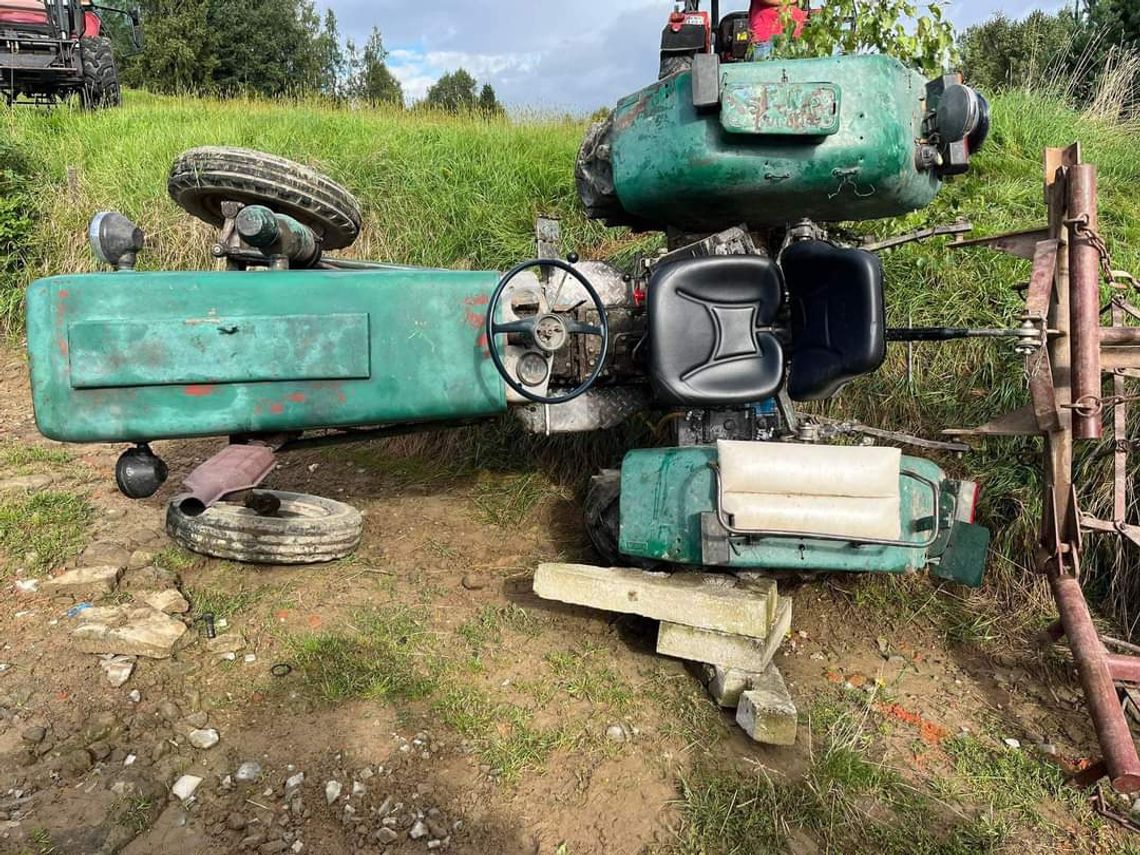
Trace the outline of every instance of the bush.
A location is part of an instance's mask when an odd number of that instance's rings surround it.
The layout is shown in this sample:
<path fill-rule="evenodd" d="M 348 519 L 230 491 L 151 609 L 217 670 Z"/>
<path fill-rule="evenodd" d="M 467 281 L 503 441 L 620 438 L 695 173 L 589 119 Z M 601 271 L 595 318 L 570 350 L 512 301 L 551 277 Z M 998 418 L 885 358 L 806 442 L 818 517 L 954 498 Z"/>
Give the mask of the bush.
<path fill-rule="evenodd" d="M 26 263 L 28 247 L 35 226 L 33 201 L 30 191 L 32 170 L 30 162 L 21 149 L 8 141 L 0 140 L 0 286 L 11 287 L 10 275 L 23 268 Z"/>
<path fill-rule="evenodd" d="M 1022 87 L 1034 87 L 1047 72 L 1061 70 L 1070 65 L 1076 44 L 1084 26 L 1069 9 L 1052 15 L 1037 10 L 1021 21 L 1012 20 L 999 13 L 985 23 L 968 28 L 961 37 L 960 50 L 967 79 L 980 88 L 991 91 Z"/>

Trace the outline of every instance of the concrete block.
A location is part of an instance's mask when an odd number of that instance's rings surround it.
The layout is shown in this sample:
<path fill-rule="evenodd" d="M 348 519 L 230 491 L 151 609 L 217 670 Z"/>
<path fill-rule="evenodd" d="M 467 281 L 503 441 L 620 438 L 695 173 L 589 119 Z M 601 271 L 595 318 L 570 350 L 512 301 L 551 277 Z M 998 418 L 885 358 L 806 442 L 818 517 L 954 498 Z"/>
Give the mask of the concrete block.
<path fill-rule="evenodd" d="M 703 670 L 704 683 L 711 698 L 721 707 L 727 709 L 737 709 L 742 695 L 749 689 L 755 678 L 759 676 L 753 673 L 711 665 L 704 665 Z"/>
<path fill-rule="evenodd" d="M 135 609 L 120 607 L 116 609 L 90 609 L 82 615 L 79 624 L 71 633 L 74 644 L 81 652 L 102 654 L 136 656 L 158 659 L 171 657 L 188 631 L 185 624 L 151 608 Z"/>
<path fill-rule="evenodd" d="M 666 656 L 755 673 L 763 672 L 771 662 L 790 629 L 792 616 L 792 601 L 788 598 L 779 598 L 780 604 L 776 619 L 767 638 L 757 638 L 720 632 L 662 621 L 659 630 L 657 652 Z"/>
<path fill-rule="evenodd" d="M 764 674 L 754 680 L 752 688 L 742 694 L 737 711 L 737 722 L 753 740 L 759 743 L 781 746 L 790 746 L 795 744 L 797 736 L 798 712 L 782 676 L 774 665 L 770 665 Z"/>
<path fill-rule="evenodd" d="M 542 564 L 537 570 L 534 582 L 534 593 L 545 599 L 614 612 L 638 615 L 662 621 L 764 639 L 768 638 L 773 600 L 777 597 L 775 581 L 769 580 L 769 586 L 743 585 L 731 576 L 688 572 L 671 574 L 566 564 Z"/>

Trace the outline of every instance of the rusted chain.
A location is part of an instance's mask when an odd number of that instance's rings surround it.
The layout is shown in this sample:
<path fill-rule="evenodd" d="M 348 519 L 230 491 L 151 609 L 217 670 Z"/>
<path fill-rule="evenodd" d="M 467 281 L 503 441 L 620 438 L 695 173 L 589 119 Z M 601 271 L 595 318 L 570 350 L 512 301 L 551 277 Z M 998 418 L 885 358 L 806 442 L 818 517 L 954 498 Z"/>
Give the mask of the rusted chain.
<path fill-rule="evenodd" d="M 1115 270 L 1112 264 L 1112 257 L 1106 242 L 1097 230 L 1090 227 L 1090 216 L 1086 214 L 1079 217 L 1064 220 L 1065 225 L 1072 227 L 1077 236 L 1087 241 L 1098 253 L 1102 274 L 1106 283 L 1113 287 L 1123 289 L 1131 287 L 1136 290 L 1140 290 L 1140 280 L 1127 271 Z"/>

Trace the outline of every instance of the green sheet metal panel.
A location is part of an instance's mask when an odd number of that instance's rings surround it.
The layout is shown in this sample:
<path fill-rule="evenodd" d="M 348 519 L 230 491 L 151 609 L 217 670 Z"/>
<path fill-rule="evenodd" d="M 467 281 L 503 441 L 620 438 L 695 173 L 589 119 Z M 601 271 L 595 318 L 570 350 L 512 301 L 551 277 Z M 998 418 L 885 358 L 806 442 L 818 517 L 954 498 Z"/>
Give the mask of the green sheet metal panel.
<path fill-rule="evenodd" d="M 622 469 L 620 551 L 629 556 L 696 566 L 703 564 L 701 516 L 716 509 L 715 479 L 710 465 L 718 458 L 714 446 L 635 451 L 626 456 Z M 898 573 L 922 570 L 941 544 L 928 549 L 870 545 L 855 547 L 847 543 L 802 539 L 769 538 L 753 542 L 733 541 L 729 567 L 774 570 Z M 901 478 L 903 540 L 922 544 L 929 537 L 928 532 L 916 532 L 914 523 L 932 516 L 933 504 L 930 490 L 910 479 Z M 945 477 L 937 465 L 917 458 L 903 457 L 903 468 L 941 484 Z"/>
<path fill-rule="evenodd" d="M 698 111 L 693 104 L 690 72 L 669 77 L 621 101 L 615 110 L 612 149 L 615 191 L 625 210 L 649 222 L 664 222 L 694 231 L 711 231 L 739 224 L 780 224 L 806 216 L 818 221 L 867 220 L 900 215 L 928 206 L 942 185 L 933 173 L 917 171 L 915 155 L 925 111 L 926 79 L 891 57 L 872 55 L 728 64 L 721 67 L 723 102 L 719 110 Z M 757 127 L 758 96 L 775 85 L 785 90 L 834 88 L 837 98 L 837 129 L 826 135 L 789 135 L 784 129 Z M 757 93 L 751 105 L 742 100 L 741 93 Z M 729 132 L 740 130 L 752 123 L 754 133 Z"/>
<path fill-rule="evenodd" d="M 27 293 L 27 330 L 33 397 L 38 427 L 48 437 L 63 441 L 144 441 L 167 438 L 287 431 L 477 417 L 506 410 L 505 389 L 488 356 L 484 314 L 498 277 L 496 273 L 422 270 L 349 271 L 124 273 L 63 276 L 35 282 Z"/>
<path fill-rule="evenodd" d="M 725 84 L 722 91 L 721 124 L 728 133 L 797 136 L 826 136 L 836 133 L 840 128 L 841 91 L 839 87 L 831 84 L 767 82 L 741 82 Z"/>
<path fill-rule="evenodd" d="M 211 320 L 92 321 L 69 324 L 68 337 L 72 387 L 80 389 L 211 383 L 216 384 L 277 381 L 366 379 L 370 376 L 369 319 L 367 314 L 244 317 L 238 322 L 219 323 Z"/>

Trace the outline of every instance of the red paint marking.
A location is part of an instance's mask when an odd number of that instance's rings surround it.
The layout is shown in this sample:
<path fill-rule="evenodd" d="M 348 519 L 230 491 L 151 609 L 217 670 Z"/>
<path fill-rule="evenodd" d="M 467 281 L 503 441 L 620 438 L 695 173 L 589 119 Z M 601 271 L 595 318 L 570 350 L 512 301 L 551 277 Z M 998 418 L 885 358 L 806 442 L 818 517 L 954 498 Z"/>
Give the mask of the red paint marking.
<path fill-rule="evenodd" d="M 215 385 L 190 385 L 185 388 L 185 395 L 192 397 L 207 397 L 213 394 L 215 390 Z"/>
<path fill-rule="evenodd" d="M 306 399 L 305 395 L 301 393 L 293 393 L 288 398 L 291 402 L 300 404 L 305 403 Z"/>
<path fill-rule="evenodd" d="M 58 293 L 60 299 L 65 299 L 70 296 L 70 292 L 67 290 L 60 290 Z"/>
<path fill-rule="evenodd" d="M 470 306 L 486 306 L 490 301 L 490 297 L 486 295 L 480 295 L 465 299 L 464 304 Z"/>
<path fill-rule="evenodd" d="M 285 409 L 284 405 L 280 403 L 275 403 L 271 405 L 270 409 L 273 414 L 278 415 L 282 414 Z"/>
<path fill-rule="evenodd" d="M 477 347 L 484 350 L 488 348 L 489 344 L 489 340 L 488 336 L 484 331 L 477 340 Z"/>
<path fill-rule="evenodd" d="M 480 329 L 486 326 L 486 318 L 482 315 L 467 311 L 466 318 L 467 323 L 474 329 Z"/>
<path fill-rule="evenodd" d="M 66 359 L 69 355 L 69 345 L 67 339 L 59 339 L 59 348 L 61 355 Z"/>

